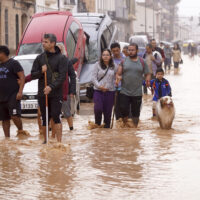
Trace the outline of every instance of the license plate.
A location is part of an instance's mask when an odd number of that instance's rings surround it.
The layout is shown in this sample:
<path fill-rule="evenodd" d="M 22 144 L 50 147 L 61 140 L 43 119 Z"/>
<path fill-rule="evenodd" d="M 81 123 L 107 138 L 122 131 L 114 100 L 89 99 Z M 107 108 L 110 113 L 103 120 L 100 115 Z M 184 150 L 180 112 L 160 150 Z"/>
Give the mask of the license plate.
<path fill-rule="evenodd" d="M 36 102 L 22 102 L 21 104 L 21 108 L 22 110 L 33 109 L 38 109 L 38 103 Z"/>

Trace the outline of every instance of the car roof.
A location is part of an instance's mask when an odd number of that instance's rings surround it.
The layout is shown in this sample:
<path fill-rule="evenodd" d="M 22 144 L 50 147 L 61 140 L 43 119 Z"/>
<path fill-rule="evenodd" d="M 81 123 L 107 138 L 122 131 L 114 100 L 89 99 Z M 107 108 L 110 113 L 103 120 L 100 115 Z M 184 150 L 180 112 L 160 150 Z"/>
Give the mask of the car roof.
<path fill-rule="evenodd" d="M 29 54 L 27 55 L 23 55 L 12 57 L 16 60 L 26 60 L 31 59 L 29 60 L 36 59 L 36 57 L 40 54 Z"/>
<path fill-rule="evenodd" d="M 33 16 L 25 32 L 23 37 L 22 44 L 33 43 L 37 43 L 41 42 L 42 38 L 42 36 L 46 33 L 52 33 L 56 35 L 58 43 L 59 42 L 61 42 L 63 38 L 63 34 L 68 18 L 73 15 L 69 12 L 67 11 L 63 12 L 55 11 L 53 12 L 47 12 L 36 14 Z"/>

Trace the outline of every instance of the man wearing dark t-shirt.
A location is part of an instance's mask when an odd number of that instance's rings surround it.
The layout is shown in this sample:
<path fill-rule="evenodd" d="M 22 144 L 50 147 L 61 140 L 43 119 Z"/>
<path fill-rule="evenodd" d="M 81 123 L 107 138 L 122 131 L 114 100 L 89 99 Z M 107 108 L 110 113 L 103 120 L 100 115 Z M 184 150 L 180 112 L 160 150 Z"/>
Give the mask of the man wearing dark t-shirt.
<path fill-rule="evenodd" d="M 20 101 L 22 97 L 22 93 L 24 85 L 25 80 L 24 73 L 23 69 L 19 63 L 19 62 L 13 59 L 9 59 L 9 49 L 5 46 L 0 46 L 0 121 L 2 121 L 3 130 L 4 130 L 5 137 L 10 137 L 10 119 L 12 119 L 18 130 L 18 134 L 26 134 L 22 127 L 22 122 L 20 117 L 21 113 L 21 110 Z M 19 78 L 20 82 L 20 86 L 17 81 Z"/>

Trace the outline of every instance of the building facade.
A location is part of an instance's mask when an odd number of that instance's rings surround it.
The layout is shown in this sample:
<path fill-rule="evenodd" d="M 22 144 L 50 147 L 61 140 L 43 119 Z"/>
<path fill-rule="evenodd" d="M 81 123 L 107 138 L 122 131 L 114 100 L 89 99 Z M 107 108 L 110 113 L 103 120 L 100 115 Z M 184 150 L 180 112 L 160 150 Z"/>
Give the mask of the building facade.
<path fill-rule="evenodd" d="M 15 52 L 17 48 L 23 32 L 25 30 L 26 26 L 31 18 L 35 11 L 35 4 L 34 0 L 16 0 L 18 1 L 12 0 L 0 0 L 0 44 L 2 45 L 6 45 L 10 48 L 11 54 L 15 54 Z"/>
<path fill-rule="evenodd" d="M 77 0 L 36 0 L 36 13 L 48 11 L 52 11 L 59 10 L 63 11 L 65 10 L 73 12 L 77 12 Z"/>

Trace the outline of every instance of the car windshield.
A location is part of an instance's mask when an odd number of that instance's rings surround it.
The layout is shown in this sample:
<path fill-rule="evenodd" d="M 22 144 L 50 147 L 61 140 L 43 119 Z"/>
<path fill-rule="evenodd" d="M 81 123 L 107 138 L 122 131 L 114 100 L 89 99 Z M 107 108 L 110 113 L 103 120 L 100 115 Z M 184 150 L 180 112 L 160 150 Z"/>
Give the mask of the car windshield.
<path fill-rule="evenodd" d="M 32 67 L 34 60 L 35 59 L 22 59 L 17 61 L 20 63 L 24 70 L 25 76 L 29 75 L 31 72 Z"/>
<path fill-rule="evenodd" d="M 35 54 L 41 54 L 43 51 L 42 43 L 33 43 L 29 44 L 23 44 L 21 45 L 19 50 L 18 55 L 22 55 Z M 62 42 L 58 42 L 57 45 L 61 45 L 65 46 L 64 45 Z"/>
<path fill-rule="evenodd" d="M 97 26 L 94 24 L 83 24 L 83 28 L 86 33 L 90 36 L 88 48 L 88 63 L 95 63 L 98 59 L 98 51 L 97 36 L 98 32 L 96 30 Z"/>
<path fill-rule="evenodd" d="M 23 44 L 21 45 L 19 50 L 18 55 L 22 55 L 35 54 L 41 54 L 43 51 L 42 43 L 33 43 L 29 44 Z"/>

